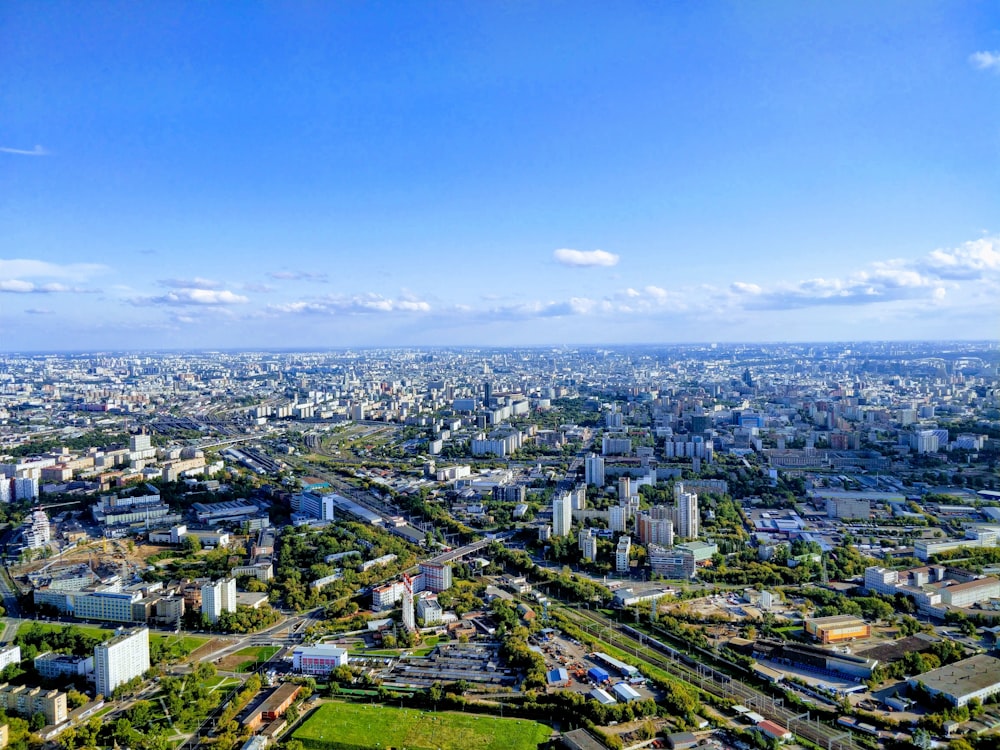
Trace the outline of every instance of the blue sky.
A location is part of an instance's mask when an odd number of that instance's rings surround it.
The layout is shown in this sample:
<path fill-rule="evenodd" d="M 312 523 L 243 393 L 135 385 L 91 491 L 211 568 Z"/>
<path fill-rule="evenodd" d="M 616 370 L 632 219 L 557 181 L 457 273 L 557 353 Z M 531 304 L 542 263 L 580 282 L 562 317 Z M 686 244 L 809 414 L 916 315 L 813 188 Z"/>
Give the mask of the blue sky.
<path fill-rule="evenodd" d="M 752 3 L 348 3 L 6 3 L 0 11 L 0 350 L 74 349 L 808 340 L 997 338 L 1000 291 L 1000 6 L 987 2 L 788 2 Z"/>

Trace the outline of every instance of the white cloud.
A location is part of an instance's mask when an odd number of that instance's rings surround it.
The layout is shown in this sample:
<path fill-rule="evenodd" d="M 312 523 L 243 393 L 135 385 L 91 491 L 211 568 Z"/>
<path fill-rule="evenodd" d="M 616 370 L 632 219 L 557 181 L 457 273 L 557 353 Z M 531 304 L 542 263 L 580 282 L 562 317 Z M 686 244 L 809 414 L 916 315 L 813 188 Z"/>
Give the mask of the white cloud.
<path fill-rule="evenodd" d="M 957 248 L 947 249 L 937 249 L 931 252 L 921 264 L 923 271 L 941 278 L 958 280 L 982 278 L 989 274 L 1000 272 L 1000 238 L 980 238 L 982 239 L 966 242 Z"/>
<path fill-rule="evenodd" d="M 162 279 L 158 281 L 159 285 L 166 287 L 180 289 L 200 289 L 209 290 L 221 288 L 222 284 L 216 281 L 200 277 L 195 277 L 191 279 L 182 279 L 178 278 L 168 279 Z"/>
<path fill-rule="evenodd" d="M 29 294 L 74 293 L 92 293 L 96 290 L 90 290 L 79 287 L 73 287 L 57 282 L 52 282 L 41 284 L 37 284 L 33 282 L 20 279 L 5 279 L 0 281 L 0 292 L 8 293 Z"/>
<path fill-rule="evenodd" d="M 430 304 L 409 293 L 402 295 L 397 300 L 372 293 L 351 296 L 327 296 L 308 301 L 272 304 L 267 308 L 275 312 L 303 314 L 356 315 L 398 313 L 430 313 L 432 309 Z"/>
<path fill-rule="evenodd" d="M 572 249 L 556 249 L 553 254 L 554 259 L 561 264 L 573 267 L 610 267 L 618 264 L 620 257 L 616 254 L 598 249 L 590 251 L 583 251 Z"/>
<path fill-rule="evenodd" d="M 85 263 L 77 263 L 62 265 L 45 261 L 29 259 L 0 259 L 0 278 L 21 278 L 38 279 L 55 278 L 77 280 L 88 278 L 107 271 L 108 267 L 101 264 Z"/>
<path fill-rule="evenodd" d="M 52 310 L 44 308 L 27 308 L 23 311 L 27 314 L 32 315 L 49 315 L 54 314 Z"/>
<path fill-rule="evenodd" d="M 40 145 L 36 145 L 34 149 L 28 150 L 6 147 L 0 147 L 0 152 L 17 155 L 34 156 L 46 156 L 50 155 L 50 152 Z"/>
<path fill-rule="evenodd" d="M 313 281 L 325 283 L 328 279 L 328 274 L 319 272 L 291 271 L 287 270 L 283 271 L 268 272 L 269 277 L 276 280 L 296 280 Z"/>
<path fill-rule="evenodd" d="M 249 298 L 226 290 L 188 288 L 173 290 L 162 296 L 136 298 L 132 300 L 133 304 L 142 305 L 192 306 L 211 306 L 216 307 L 249 303 Z"/>
<path fill-rule="evenodd" d="M 977 51 L 969 56 L 969 61 L 976 69 L 983 70 L 989 70 L 995 72 L 1000 73 L 1000 51 Z"/>

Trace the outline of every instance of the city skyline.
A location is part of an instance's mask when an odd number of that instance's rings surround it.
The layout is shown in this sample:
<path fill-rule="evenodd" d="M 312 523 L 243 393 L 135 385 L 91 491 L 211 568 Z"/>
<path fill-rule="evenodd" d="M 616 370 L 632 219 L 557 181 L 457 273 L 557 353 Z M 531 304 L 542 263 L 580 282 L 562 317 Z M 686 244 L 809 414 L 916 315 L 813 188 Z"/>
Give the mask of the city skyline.
<path fill-rule="evenodd" d="M 546 6 L 232 6 L 26 5 L 5 9 L 0 39 L 0 62 L 12 75 L 0 101 L 8 115 L 0 129 L 0 351 L 646 344 L 660 343 L 954 339 L 995 340 L 1000 257 L 997 123 L 1000 119 L 1000 11 L 971 4 L 936 6 L 888 2 L 821 6 Z"/>

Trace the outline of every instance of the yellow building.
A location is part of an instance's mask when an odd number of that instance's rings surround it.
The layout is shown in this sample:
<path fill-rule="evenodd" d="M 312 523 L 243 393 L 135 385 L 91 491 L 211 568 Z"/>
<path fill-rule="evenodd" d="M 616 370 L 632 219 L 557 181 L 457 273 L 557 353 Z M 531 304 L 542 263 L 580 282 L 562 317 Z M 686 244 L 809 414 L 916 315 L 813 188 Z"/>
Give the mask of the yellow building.
<path fill-rule="evenodd" d="M 861 638 L 868 638 L 871 634 L 870 625 L 861 619 L 850 615 L 837 615 L 829 617 L 815 618 L 805 620 L 805 632 L 821 643 L 836 643 Z"/>

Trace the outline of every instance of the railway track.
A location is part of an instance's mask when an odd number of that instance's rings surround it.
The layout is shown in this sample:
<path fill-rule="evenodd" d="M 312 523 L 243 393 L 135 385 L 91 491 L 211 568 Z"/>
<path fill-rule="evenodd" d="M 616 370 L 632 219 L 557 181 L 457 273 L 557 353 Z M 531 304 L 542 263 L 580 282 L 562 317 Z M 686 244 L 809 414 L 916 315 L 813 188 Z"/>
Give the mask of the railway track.
<path fill-rule="evenodd" d="M 810 715 L 786 708 L 780 700 L 694 659 L 685 653 L 628 625 L 616 622 L 593 610 L 562 609 L 561 612 L 577 625 L 593 632 L 600 631 L 600 639 L 640 658 L 681 680 L 717 697 L 731 699 L 750 707 L 767 718 L 780 724 L 801 737 L 830 750 L 860 750 L 849 731 L 840 730 L 816 719 L 810 721 Z"/>

